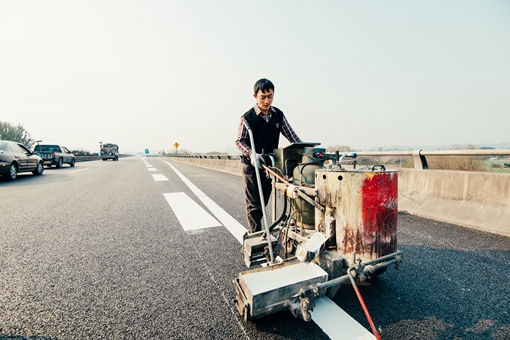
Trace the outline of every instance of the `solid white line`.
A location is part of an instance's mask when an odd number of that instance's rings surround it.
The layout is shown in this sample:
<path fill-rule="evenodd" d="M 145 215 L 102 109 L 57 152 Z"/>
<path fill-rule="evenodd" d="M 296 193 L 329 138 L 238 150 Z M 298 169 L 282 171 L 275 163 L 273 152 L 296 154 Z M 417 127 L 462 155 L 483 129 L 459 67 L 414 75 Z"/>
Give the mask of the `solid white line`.
<path fill-rule="evenodd" d="M 164 175 L 160 174 L 154 174 L 152 175 L 155 181 L 168 181 L 168 177 L 167 179 Z"/>
<path fill-rule="evenodd" d="M 217 204 L 207 196 L 190 181 L 168 162 L 164 161 L 166 163 L 170 166 L 183 181 L 202 202 L 218 219 L 236 239 L 241 245 L 243 242 L 243 236 L 248 230 L 238 222 L 225 211 Z"/>
<path fill-rule="evenodd" d="M 219 222 L 208 213 L 199 205 L 184 193 L 180 192 L 176 193 L 165 193 L 164 196 L 167 201 L 174 212 L 184 230 L 192 230 L 222 226 Z"/>
<path fill-rule="evenodd" d="M 353 339 L 358 340 L 371 340 L 376 339 L 375 336 L 366 329 L 330 299 L 324 296 L 315 300 L 315 306 L 313 311 L 311 312 L 313 321 L 333 340 Z"/>
<path fill-rule="evenodd" d="M 243 236 L 247 233 L 247 229 L 245 228 L 217 204 L 207 196 L 199 198 L 208 209 L 220 220 L 223 225 L 238 241 L 241 245 L 243 242 Z"/>
<path fill-rule="evenodd" d="M 174 167 L 170 164 L 171 163 L 166 162 L 174 171 L 195 195 L 200 198 L 206 196 L 204 193 L 183 175 Z"/>

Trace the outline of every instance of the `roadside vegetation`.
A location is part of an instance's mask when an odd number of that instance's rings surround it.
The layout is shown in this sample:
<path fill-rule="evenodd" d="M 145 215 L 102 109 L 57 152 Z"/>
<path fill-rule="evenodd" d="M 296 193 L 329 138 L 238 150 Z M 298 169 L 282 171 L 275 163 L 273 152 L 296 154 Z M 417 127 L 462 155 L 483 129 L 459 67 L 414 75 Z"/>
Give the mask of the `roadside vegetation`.
<path fill-rule="evenodd" d="M 5 122 L 0 121 L 0 140 L 7 140 L 21 143 L 30 149 L 35 142 L 31 137 L 31 134 L 26 130 L 22 124 L 16 124 Z"/>
<path fill-rule="evenodd" d="M 76 156 L 97 156 L 98 154 L 98 152 L 92 153 L 86 150 L 80 149 L 76 149 L 78 150 L 71 150 L 71 154 L 72 153 Z"/>
<path fill-rule="evenodd" d="M 491 172 L 510 173 L 510 158 L 505 159 L 501 157 L 494 157 L 486 160 L 483 163 L 487 170 L 487 171 Z"/>
<path fill-rule="evenodd" d="M 28 132 L 22 124 L 15 124 L 8 122 L 4 122 L 0 121 L 0 140 L 7 140 L 11 141 L 18 142 L 24 145 L 28 148 L 31 149 L 37 141 L 33 140 L 30 133 Z M 80 149 L 70 151 L 76 156 L 93 156 L 98 154 L 96 153 L 92 153 L 86 150 Z"/>

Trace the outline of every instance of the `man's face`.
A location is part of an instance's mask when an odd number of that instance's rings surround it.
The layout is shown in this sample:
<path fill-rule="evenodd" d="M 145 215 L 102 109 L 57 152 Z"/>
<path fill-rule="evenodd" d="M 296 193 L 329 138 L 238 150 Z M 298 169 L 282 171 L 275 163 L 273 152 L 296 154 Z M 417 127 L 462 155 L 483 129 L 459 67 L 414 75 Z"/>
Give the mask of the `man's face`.
<path fill-rule="evenodd" d="M 257 102 L 258 107 L 260 108 L 263 113 L 267 114 L 271 105 L 272 105 L 273 99 L 274 94 L 272 89 L 268 91 L 263 92 L 259 90 L 258 93 L 253 95 Z"/>

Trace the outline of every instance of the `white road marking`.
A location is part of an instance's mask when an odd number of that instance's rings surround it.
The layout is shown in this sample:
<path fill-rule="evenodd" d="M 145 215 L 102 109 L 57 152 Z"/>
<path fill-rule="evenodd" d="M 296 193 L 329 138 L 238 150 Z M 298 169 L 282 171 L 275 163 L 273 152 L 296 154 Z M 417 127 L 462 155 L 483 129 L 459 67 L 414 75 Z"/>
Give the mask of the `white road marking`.
<path fill-rule="evenodd" d="M 199 205 L 184 193 L 180 192 L 176 193 L 165 193 L 164 196 L 167 201 L 174 212 L 184 230 L 192 230 L 222 226 L 219 222 L 208 213 Z"/>
<path fill-rule="evenodd" d="M 190 189 L 215 216 L 232 235 L 237 239 L 241 245 L 243 241 L 243 236 L 248 230 L 238 222 L 199 189 L 183 175 L 174 167 L 170 163 L 163 161 L 169 165 Z"/>
<path fill-rule="evenodd" d="M 85 168 L 72 171 L 66 172 L 69 174 L 74 173 L 85 170 L 91 169 L 91 167 L 87 167 L 89 168 Z"/>
<path fill-rule="evenodd" d="M 375 336 L 366 329 L 330 299 L 325 296 L 315 300 L 315 306 L 313 311 L 311 312 L 313 321 L 333 340 L 351 339 L 358 340 L 371 340 L 376 339 Z"/>
<path fill-rule="evenodd" d="M 238 241 L 241 245 L 243 242 L 243 236 L 247 233 L 247 229 L 245 228 L 237 221 L 218 205 L 212 200 L 208 196 L 200 197 L 199 198 L 206 207 L 220 220 L 223 225 Z"/>
<path fill-rule="evenodd" d="M 148 168 L 149 171 L 157 171 L 157 169 L 155 168 Z"/>
<path fill-rule="evenodd" d="M 164 175 L 160 174 L 154 174 L 152 175 L 155 181 L 168 181 L 168 177 L 167 179 Z"/>

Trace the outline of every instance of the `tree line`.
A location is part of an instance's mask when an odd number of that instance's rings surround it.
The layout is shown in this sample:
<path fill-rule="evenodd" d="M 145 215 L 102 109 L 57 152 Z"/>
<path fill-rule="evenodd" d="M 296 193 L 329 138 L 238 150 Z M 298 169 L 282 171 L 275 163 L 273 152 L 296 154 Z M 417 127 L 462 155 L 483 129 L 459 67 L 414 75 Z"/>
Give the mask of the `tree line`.
<path fill-rule="evenodd" d="M 27 148 L 32 149 L 36 141 L 32 139 L 31 135 L 25 128 L 22 124 L 12 124 L 14 123 L 0 121 L 0 140 L 7 140 L 20 143 L 26 146 Z M 79 149 L 70 151 L 76 156 L 87 156 L 94 155 L 97 153 L 92 153 L 86 150 Z"/>
<path fill-rule="evenodd" d="M 5 122 L 0 121 L 0 140 L 8 140 L 17 142 L 21 143 L 30 149 L 35 142 L 31 137 L 31 135 L 25 128 L 22 124 L 16 124 Z"/>

